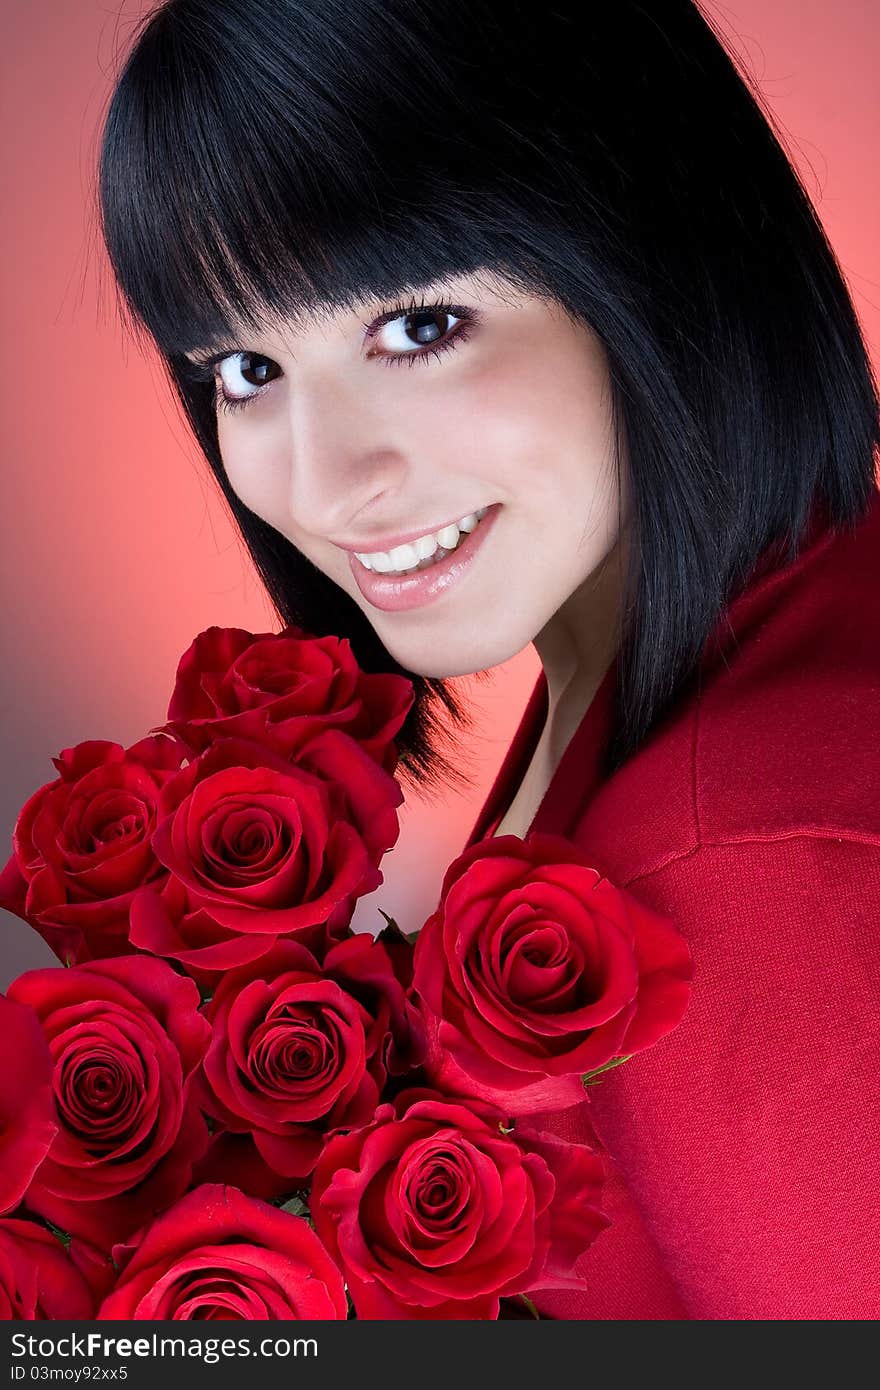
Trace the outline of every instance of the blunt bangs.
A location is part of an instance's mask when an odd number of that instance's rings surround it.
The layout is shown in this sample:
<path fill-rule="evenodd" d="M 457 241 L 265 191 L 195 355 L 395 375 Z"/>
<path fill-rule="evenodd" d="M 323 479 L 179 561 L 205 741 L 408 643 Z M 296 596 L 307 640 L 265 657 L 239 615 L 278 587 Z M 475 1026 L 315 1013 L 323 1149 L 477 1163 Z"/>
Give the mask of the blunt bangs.
<path fill-rule="evenodd" d="M 351 6 L 334 32 L 339 16 L 276 0 L 261 5 L 255 23 L 247 5 L 173 2 L 151 15 L 119 79 L 105 127 L 100 166 L 100 204 L 103 233 L 132 327 L 146 330 L 166 358 L 222 343 L 285 318 L 296 325 L 486 268 L 529 291 L 542 292 L 541 266 L 517 248 L 515 205 L 494 209 L 488 220 L 482 211 L 485 186 L 500 173 L 486 149 L 478 178 L 469 157 L 470 187 L 457 174 L 449 149 L 450 95 L 440 76 L 423 92 L 417 74 L 427 66 L 423 50 L 412 53 L 413 85 L 398 70 L 415 35 L 395 20 L 395 6 Z M 499 241 L 498 227 L 507 221 L 514 234 Z M 456 144 L 467 140 L 459 117 Z"/>

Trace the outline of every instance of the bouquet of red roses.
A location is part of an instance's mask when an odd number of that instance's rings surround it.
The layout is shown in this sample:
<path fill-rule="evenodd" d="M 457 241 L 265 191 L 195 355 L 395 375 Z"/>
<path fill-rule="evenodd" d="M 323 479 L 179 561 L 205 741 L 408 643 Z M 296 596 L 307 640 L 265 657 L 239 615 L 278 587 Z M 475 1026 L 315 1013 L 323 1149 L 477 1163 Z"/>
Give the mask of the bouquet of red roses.
<path fill-rule="evenodd" d="M 350 932 L 355 904 L 384 881 L 378 864 L 399 836 L 396 736 L 413 702 L 409 680 L 360 670 L 345 639 L 211 627 L 182 656 L 166 720 L 135 745 L 86 740 L 52 759 L 59 776 L 29 798 L 16 820 L 11 857 L 0 875 L 0 903 L 36 928 L 66 967 L 26 971 L 0 999 L 0 1318 L 495 1319 L 514 1297 L 533 1310 L 532 1293 L 577 1284 L 576 1260 L 604 1227 L 601 1154 L 540 1131 L 534 1115 L 584 1102 L 584 1084 L 675 1027 L 686 1007 L 691 965 L 688 948 L 671 923 L 598 875 L 577 847 L 557 835 L 501 836 L 468 848 L 446 871 L 436 910 L 418 932 L 403 933 L 390 916 L 376 937 Z"/>

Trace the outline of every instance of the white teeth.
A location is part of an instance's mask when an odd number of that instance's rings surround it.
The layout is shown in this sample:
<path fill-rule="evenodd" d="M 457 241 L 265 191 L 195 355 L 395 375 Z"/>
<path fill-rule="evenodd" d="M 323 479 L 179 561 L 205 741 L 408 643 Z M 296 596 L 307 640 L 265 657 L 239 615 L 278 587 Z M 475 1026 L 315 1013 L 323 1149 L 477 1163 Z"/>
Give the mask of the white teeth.
<path fill-rule="evenodd" d="M 390 568 L 394 570 L 405 570 L 417 564 L 420 558 L 416 546 L 410 543 L 406 543 L 393 548 L 389 553 Z"/>
<path fill-rule="evenodd" d="M 458 526 L 453 522 L 436 533 L 439 545 L 448 550 L 454 549 L 460 539 L 460 534 Z"/>
<path fill-rule="evenodd" d="M 381 573 L 406 573 L 423 566 L 441 549 L 449 553 L 456 548 L 462 535 L 473 531 L 489 508 L 485 506 L 467 514 L 457 523 L 452 523 L 435 533 L 422 536 L 413 542 L 394 547 L 389 552 L 355 553 L 357 558 L 366 569 Z"/>
<path fill-rule="evenodd" d="M 429 535 L 419 538 L 415 543 L 415 548 L 418 554 L 419 560 L 429 559 L 438 549 L 438 541 L 435 535 Z"/>

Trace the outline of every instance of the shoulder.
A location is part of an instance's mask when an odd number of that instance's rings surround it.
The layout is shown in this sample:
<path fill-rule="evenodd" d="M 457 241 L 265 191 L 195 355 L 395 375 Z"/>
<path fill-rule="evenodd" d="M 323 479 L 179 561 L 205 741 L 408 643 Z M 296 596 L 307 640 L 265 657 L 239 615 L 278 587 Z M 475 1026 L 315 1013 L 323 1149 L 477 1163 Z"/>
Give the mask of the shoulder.
<path fill-rule="evenodd" d="M 691 996 L 682 1024 L 591 1090 L 593 1122 L 645 1216 L 692 1317 L 876 1317 L 880 1311 L 880 1280 L 875 1275 L 877 1222 L 880 1218 L 880 1167 L 874 1118 L 880 1101 L 876 1060 L 877 981 L 880 967 L 876 904 L 880 899 L 880 846 L 801 835 L 701 847 L 630 883 L 640 900 L 671 916 L 692 947 L 694 966 Z"/>
<path fill-rule="evenodd" d="M 618 882 L 651 873 L 704 847 L 801 837 L 861 843 L 880 852 L 880 514 L 880 494 L 875 494 L 874 504 L 855 532 L 827 532 L 788 566 L 765 575 L 731 603 L 689 695 L 671 710 L 633 757 L 597 790 L 571 834 L 596 852 L 600 869 Z"/>
<path fill-rule="evenodd" d="M 710 671 L 698 702 L 695 747 L 695 799 L 702 843 L 747 836 L 792 834 L 799 831 L 866 838 L 880 845 L 880 804 L 875 793 L 880 777 L 880 510 L 876 502 L 857 530 L 827 537 L 788 571 L 783 570 L 742 603 L 734 640 L 722 666 Z"/>

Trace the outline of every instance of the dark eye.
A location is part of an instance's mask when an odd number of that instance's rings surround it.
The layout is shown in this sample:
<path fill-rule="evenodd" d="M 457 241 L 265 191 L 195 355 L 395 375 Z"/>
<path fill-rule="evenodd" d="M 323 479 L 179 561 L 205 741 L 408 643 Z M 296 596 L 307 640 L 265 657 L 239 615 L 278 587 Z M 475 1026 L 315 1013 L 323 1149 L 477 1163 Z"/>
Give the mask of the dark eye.
<path fill-rule="evenodd" d="M 249 393 L 242 390 L 240 384 L 236 384 L 236 376 L 248 386 L 258 388 L 267 384 L 281 371 L 278 365 L 271 359 L 260 354 L 249 352 L 237 352 L 227 356 L 216 366 L 221 379 L 223 393 L 227 399 L 240 400 L 247 397 Z"/>
<path fill-rule="evenodd" d="M 458 316 L 438 307 L 404 313 L 384 325 L 375 332 L 375 341 L 380 343 L 383 350 L 395 354 L 407 354 L 418 349 L 432 346 L 443 339 L 462 321 Z"/>
<path fill-rule="evenodd" d="M 368 339 L 375 345 L 368 356 L 378 358 L 388 365 L 424 362 L 454 348 L 467 339 L 480 318 L 476 311 L 454 304 L 412 304 L 400 304 L 386 311 L 372 324 L 365 324 Z M 193 380 L 215 380 L 214 403 L 217 409 L 228 412 L 244 408 L 258 397 L 264 388 L 283 373 L 277 362 L 262 354 L 237 349 L 203 363 L 190 363 L 189 371 Z"/>

